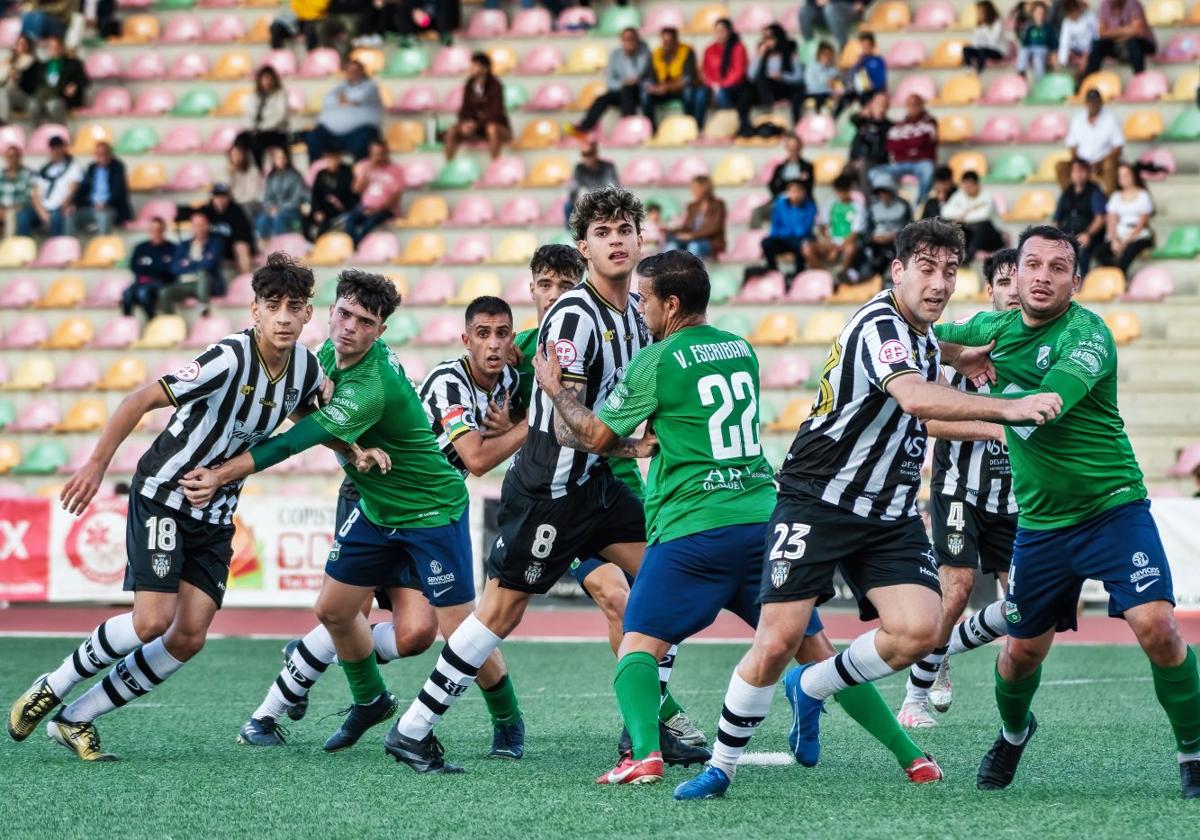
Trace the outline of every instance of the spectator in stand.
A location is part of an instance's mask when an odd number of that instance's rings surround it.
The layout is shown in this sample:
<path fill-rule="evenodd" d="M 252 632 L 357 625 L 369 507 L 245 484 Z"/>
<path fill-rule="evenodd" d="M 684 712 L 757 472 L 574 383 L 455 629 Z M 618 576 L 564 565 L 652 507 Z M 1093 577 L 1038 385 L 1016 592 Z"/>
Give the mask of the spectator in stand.
<path fill-rule="evenodd" d="M 840 73 L 836 66 L 834 47 L 827 42 L 823 41 L 818 45 L 814 61 L 806 65 L 804 76 L 805 100 L 813 100 L 815 112 L 821 112 L 840 87 Z"/>
<path fill-rule="evenodd" d="M 279 235 L 293 232 L 298 226 L 301 216 L 301 206 L 307 196 L 308 188 L 303 177 L 294 167 L 290 149 L 285 146 L 271 148 L 272 167 L 266 178 L 262 201 L 256 220 L 256 230 L 260 239 L 266 240 Z"/>
<path fill-rule="evenodd" d="M 356 247 L 372 230 L 401 212 L 401 201 L 404 182 L 403 170 L 390 159 L 388 146 L 381 140 L 371 144 L 368 158 L 357 163 L 354 168 L 353 192 L 360 196 L 359 204 L 351 210 L 345 221 L 345 230 L 351 237 Z"/>
<path fill-rule="evenodd" d="M 1027 71 L 1031 72 L 1034 79 L 1039 79 L 1044 75 L 1053 33 L 1047 21 L 1048 8 L 1043 1 L 1039 0 L 1032 4 L 1030 22 L 1021 35 L 1016 71 L 1023 74 Z"/>
<path fill-rule="evenodd" d="M 29 11 L 22 15 L 20 32 L 34 40 L 53 38 L 63 39 L 66 35 L 73 14 L 78 11 L 79 5 L 78 0 L 32 0 Z"/>
<path fill-rule="evenodd" d="M 972 264 L 978 251 L 994 252 L 1004 247 L 1004 238 L 999 226 L 999 214 L 994 196 L 987 190 L 982 189 L 979 176 L 975 171 L 967 170 L 962 176 L 959 189 L 941 207 L 939 215 L 945 219 L 959 223 L 963 227 L 965 235 L 965 250 L 964 265 Z"/>
<path fill-rule="evenodd" d="M 4 151 L 5 167 L 0 172 L 0 238 L 15 235 L 30 236 L 32 232 L 21 228 L 22 222 L 28 219 L 32 209 L 31 200 L 34 177 L 34 172 L 22 164 L 22 151 L 18 146 L 10 145 Z"/>
<path fill-rule="evenodd" d="M 875 171 L 884 171 L 897 181 L 905 175 L 915 175 L 919 181 L 917 204 L 923 203 L 929 191 L 937 161 L 938 129 L 936 122 L 926 109 L 923 97 L 912 93 L 905 102 L 906 114 L 904 119 L 892 125 L 887 134 L 887 150 L 892 163 L 879 167 Z"/>
<path fill-rule="evenodd" d="M 1093 88 L 1088 91 L 1085 98 L 1085 110 L 1076 114 L 1071 121 L 1065 142 L 1073 158 L 1082 158 L 1091 166 L 1093 176 L 1098 177 L 1108 195 L 1116 189 L 1116 170 L 1122 154 L 1125 140 L 1120 122 L 1111 109 L 1105 108 L 1101 93 Z M 1070 161 L 1057 163 L 1056 169 L 1057 181 L 1064 190 L 1070 181 Z"/>
<path fill-rule="evenodd" d="M 62 124 L 67 122 L 68 111 L 82 107 L 89 80 L 82 62 L 66 53 L 62 37 L 50 36 L 43 41 L 42 48 L 45 58 L 34 62 L 25 72 L 21 86 L 30 93 L 27 105 L 28 115 L 35 126 L 46 122 Z"/>
<path fill-rule="evenodd" d="M 257 216 L 260 200 L 263 192 L 264 182 L 262 174 L 254 163 L 250 153 L 245 147 L 234 143 L 227 152 L 227 172 L 226 181 L 230 187 L 233 200 L 240 205 L 250 218 Z"/>
<path fill-rule="evenodd" d="M 863 224 L 864 240 L 856 261 L 858 280 L 866 280 L 878 275 L 882 276 L 885 287 L 891 286 L 890 267 L 896 256 L 896 238 L 900 230 L 913 219 L 911 205 L 898 195 L 895 179 L 885 171 L 873 173 L 871 177 L 873 198 L 867 208 L 866 217 Z M 854 281 L 853 276 L 846 278 Z"/>
<path fill-rule="evenodd" d="M 284 49 L 290 39 L 303 35 L 306 49 L 311 51 L 322 45 L 334 45 L 337 40 L 345 35 L 345 27 L 337 17 L 329 15 L 330 0 L 290 0 L 290 6 L 288 10 L 273 20 L 269 27 L 271 48 L 276 50 Z"/>
<path fill-rule="evenodd" d="M 749 69 L 749 83 L 738 103 L 739 119 L 739 137 L 749 137 L 754 135 L 749 116 L 751 108 L 756 106 L 772 110 L 778 100 L 788 101 L 790 107 L 793 123 L 798 122 L 802 111 L 804 98 L 803 67 L 799 59 L 796 43 L 789 38 L 781 26 L 773 23 L 768 25 L 761 36 Z"/>
<path fill-rule="evenodd" d="M 398 0 L 397 28 L 400 34 L 400 45 L 406 48 L 412 46 L 414 36 L 433 30 L 438 34 L 439 41 L 444 47 L 453 44 L 453 32 L 460 26 L 461 16 L 461 3 L 457 0 Z"/>
<path fill-rule="evenodd" d="M 1110 56 L 1118 60 L 1127 59 L 1136 75 L 1145 71 L 1146 56 L 1156 53 L 1156 41 L 1155 36 L 1147 20 L 1140 0 L 1101 0 L 1098 18 L 1098 37 L 1093 43 L 1083 77 L 1099 70 L 1104 59 Z"/>
<path fill-rule="evenodd" d="M 27 79 L 26 74 L 37 61 L 32 39 L 23 34 L 18 36 L 11 49 L 0 72 L 0 124 L 11 123 L 13 110 L 28 111 L 31 90 L 23 86 L 32 82 L 32 76 Z"/>
<path fill-rule="evenodd" d="M 888 164 L 887 136 L 893 124 L 887 116 L 889 102 L 887 93 L 882 91 L 873 95 L 858 113 L 851 115 L 850 119 L 856 130 L 851 143 L 847 165 L 844 171 L 856 179 L 862 193 L 867 194 L 871 192 L 869 174 L 873 169 Z"/>
<path fill-rule="evenodd" d="M 941 215 L 941 209 L 945 204 L 955 193 L 957 189 L 954 183 L 953 171 L 946 165 L 936 167 L 934 172 L 933 183 L 930 194 L 924 203 L 921 210 L 921 219 L 932 218 Z"/>
<path fill-rule="evenodd" d="M 259 170 L 263 171 L 268 149 L 288 145 L 290 109 L 287 96 L 277 71 L 271 65 L 265 65 L 256 72 L 254 94 L 246 99 L 246 114 L 250 126 L 236 137 L 235 143 L 250 151 Z"/>
<path fill-rule="evenodd" d="M 447 130 L 444 143 L 446 159 L 452 160 L 462 142 L 486 141 L 489 153 L 493 160 L 500 157 L 503 145 L 511 141 L 512 133 L 504 102 L 503 85 L 493 73 L 491 59 L 486 53 L 477 52 L 472 55 L 470 75 L 465 84 L 457 122 Z"/>
<path fill-rule="evenodd" d="M 1076 157 L 1070 163 L 1070 182 L 1058 199 L 1053 217 L 1053 224 L 1062 230 L 1073 235 L 1080 246 L 1079 261 L 1079 275 L 1084 276 L 1089 271 L 1093 257 L 1103 240 L 1106 226 L 1107 200 L 1102 189 L 1091 177 L 1091 166 L 1085 161 Z"/>
<path fill-rule="evenodd" d="M 210 313 L 210 302 L 212 297 L 225 295 L 226 288 L 221 259 L 227 247 L 220 237 L 213 232 L 208 216 L 204 212 L 198 211 L 191 215 L 192 238 L 180 242 L 175 247 L 172 265 L 172 273 L 175 279 L 160 289 L 158 299 L 158 309 L 165 314 L 174 314 L 178 303 L 193 297 L 200 303 L 202 316 L 207 317 Z"/>
<path fill-rule="evenodd" d="M 198 209 L 208 220 L 213 239 L 221 241 L 224 258 L 234 261 L 238 273 L 249 273 L 252 269 L 252 255 L 258 251 L 251 221 L 241 206 L 234 201 L 228 185 L 221 183 L 213 186 L 210 201 Z M 194 218 L 194 211 L 190 208 L 184 208 L 184 218 Z"/>
<path fill-rule="evenodd" d="M 1084 0 L 1063 0 L 1060 8 L 1063 15 L 1058 42 L 1057 63 L 1061 69 L 1073 68 L 1078 79 L 1086 65 L 1093 43 L 1098 36 L 1098 26 L 1096 14 L 1090 9 Z"/>
<path fill-rule="evenodd" d="M 589 141 L 581 151 L 581 161 L 576 164 L 568 186 L 569 195 L 564 208 L 566 224 L 569 224 L 569 218 L 580 194 L 609 185 L 619 185 L 619 179 L 615 165 L 610 161 L 600 158 L 597 144 Z"/>
<path fill-rule="evenodd" d="M 67 145 L 63 137 L 55 136 L 49 140 L 49 160 L 43 165 L 34 178 L 30 204 L 22 208 L 18 213 L 17 229 L 20 235 L 30 236 L 36 230 L 43 230 L 50 236 L 60 236 L 69 233 L 70 215 L 74 211 L 73 199 L 76 186 L 83 180 L 83 172 L 67 150 Z"/>
<path fill-rule="evenodd" d="M 129 197 L 128 183 L 124 163 L 113 155 L 112 147 L 106 142 L 100 140 L 95 147 L 95 161 L 88 166 L 74 194 L 75 209 L 72 229 L 73 233 L 95 233 L 99 235 L 107 235 L 112 232 L 114 226 L 123 226 L 133 218 Z"/>
<path fill-rule="evenodd" d="M 695 117 L 700 128 L 703 129 L 710 103 L 714 103 L 717 109 L 735 108 L 747 84 L 748 56 L 746 49 L 729 18 L 721 18 L 714 25 L 715 41 L 706 48 L 702 61 L 703 84 L 698 86 L 695 93 Z"/>
<path fill-rule="evenodd" d="M 783 136 L 783 144 L 786 154 L 785 158 L 775 165 L 768 183 L 770 198 L 752 212 L 750 226 L 757 229 L 769 221 L 776 201 L 784 192 L 788 181 L 799 180 L 805 187 L 807 195 L 812 196 L 814 192 L 814 166 L 803 158 L 803 142 L 794 134 L 788 133 Z"/>
<path fill-rule="evenodd" d="M 327 93 L 323 100 L 321 113 L 315 128 L 307 133 L 308 160 L 314 161 L 323 156 L 325 150 L 330 148 L 349 153 L 357 160 L 365 157 L 370 143 L 380 138 L 383 115 L 383 106 L 378 86 L 369 77 L 362 63 L 351 58 L 345 65 L 345 81 Z"/>
<path fill-rule="evenodd" d="M 329 149 L 323 159 L 321 167 L 314 176 L 310 201 L 310 213 L 306 222 L 305 236 L 313 242 L 322 234 L 331 229 L 343 227 L 350 211 L 359 204 L 359 196 L 354 190 L 354 176 L 352 168 L 344 162 L 340 153 Z"/>
<path fill-rule="evenodd" d="M 694 178 L 691 184 L 693 201 L 688 204 L 682 224 L 668 233 L 667 249 L 682 249 L 702 259 L 719 256 L 725 249 L 726 206 L 724 202 L 715 196 L 711 179 L 707 176 L 702 175 Z"/>
<path fill-rule="evenodd" d="M 876 93 L 887 91 L 887 69 L 885 60 L 876 53 L 877 46 L 875 36 L 869 32 L 861 32 L 858 36 L 861 52 L 860 57 L 849 73 L 849 78 L 834 110 L 835 119 L 854 101 L 864 106 Z"/>
<path fill-rule="evenodd" d="M 778 259 L 781 254 L 788 253 L 794 255 L 794 270 L 785 276 L 785 286 L 789 289 L 796 274 L 805 267 L 805 260 L 810 256 L 817 214 L 817 207 L 804 184 L 798 180 L 792 180 L 786 183 L 784 194 L 775 199 L 772 211 L 769 235 L 763 239 L 761 245 L 764 260 L 769 271 L 779 271 Z"/>
<path fill-rule="evenodd" d="M 664 27 L 660 34 L 660 46 L 651 51 L 650 76 L 643 86 L 643 113 L 656 128 L 658 107 L 669 101 L 680 100 L 685 113 L 695 116 L 695 98 L 698 82 L 695 54 L 690 46 L 680 42 L 678 30 L 673 27 Z"/>
<path fill-rule="evenodd" d="M 976 14 L 976 25 L 973 32 L 971 45 L 963 48 L 963 65 L 975 68 L 977 74 L 982 74 L 988 61 L 1001 61 L 1005 58 L 1007 47 L 1003 21 L 992 0 L 982 0 L 975 4 Z"/>
<path fill-rule="evenodd" d="M 1097 259 L 1104 265 L 1116 266 L 1128 275 L 1131 264 L 1144 251 L 1153 245 L 1154 236 L 1148 222 L 1155 211 L 1153 200 L 1137 169 L 1129 163 L 1121 162 L 1117 170 L 1118 189 L 1110 195 L 1107 205 L 1106 223 L 1107 237 L 1098 250 Z"/>
<path fill-rule="evenodd" d="M 150 221 L 149 239 L 136 245 L 129 260 L 129 266 L 133 274 L 133 282 L 122 293 L 121 310 L 126 317 L 132 315 L 135 307 L 142 308 L 148 320 L 156 316 L 160 290 L 175 280 L 174 263 L 176 246 L 165 238 L 167 221 L 158 216 Z"/>
<path fill-rule="evenodd" d="M 646 218 L 642 228 L 643 244 L 643 255 L 647 256 L 657 254 L 664 238 L 664 223 L 662 217 L 662 206 L 654 201 L 650 201 L 645 204 Z"/>
<path fill-rule="evenodd" d="M 618 107 L 622 116 L 632 116 L 637 113 L 642 98 L 642 84 L 649 79 L 651 72 L 651 53 L 647 45 L 642 41 L 636 29 L 631 27 L 622 31 L 620 38 L 621 46 L 610 53 L 605 76 L 607 90 L 594 100 L 580 123 L 567 125 L 567 130 L 578 137 L 585 136 L 595 129 L 607 109 Z"/>
<path fill-rule="evenodd" d="M 862 0 L 807 0 L 800 9 L 799 18 L 802 36 L 805 42 L 811 41 L 815 36 L 816 26 L 823 24 L 834 36 L 839 51 L 844 48 L 852 25 L 861 19 L 863 11 L 867 3 Z"/>
<path fill-rule="evenodd" d="M 863 231 L 865 213 L 861 203 L 851 195 L 855 179 L 844 173 L 835 178 L 832 185 L 835 195 L 822 209 L 817 221 L 817 234 L 814 241 L 808 245 L 804 255 L 808 268 L 833 268 L 837 283 L 854 283 L 858 280 L 853 264 L 858 237 Z"/>

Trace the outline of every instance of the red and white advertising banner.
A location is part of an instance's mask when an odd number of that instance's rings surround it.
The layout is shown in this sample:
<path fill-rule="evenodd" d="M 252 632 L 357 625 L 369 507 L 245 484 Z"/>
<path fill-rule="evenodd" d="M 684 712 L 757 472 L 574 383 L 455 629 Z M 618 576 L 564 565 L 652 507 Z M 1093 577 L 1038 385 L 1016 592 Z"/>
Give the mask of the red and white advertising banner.
<path fill-rule="evenodd" d="M 50 558 L 50 511 L 48 499 L 8 499 L 0 501 L 0 601 L 45 601 L 49 598 L 48 585 Z"/>

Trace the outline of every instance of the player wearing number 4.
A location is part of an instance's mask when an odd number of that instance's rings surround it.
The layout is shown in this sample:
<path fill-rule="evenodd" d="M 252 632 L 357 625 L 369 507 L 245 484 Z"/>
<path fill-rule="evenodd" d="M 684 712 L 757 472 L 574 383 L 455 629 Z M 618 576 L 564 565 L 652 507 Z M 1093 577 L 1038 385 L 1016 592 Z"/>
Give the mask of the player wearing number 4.
<path fill-rule="evenodd" d="M 233 522 L 242 482 L 223 485 L 208 508 L 195 507 L 186 500 L 179 480 L 193 468 L 217 464 L 248 449 L 256 441 L 269 436 L 286 418 L 306 415 L 325 381 L 315 355 L 296 343 L 312 313 L 313 273 L 277 252 L 254 275 L 253 328 L 229 336 L 210 346 L 188 365 L 125 398 L 107 424 L 87 464 L 70 479 L 61 495 L 65 511 L 80 515 L 95 496 L 113 454 L 148 411 L 173 406 L 175 413 L 138 464 L 129 498 L 125 589 L 134 591 L 134 609 L 104 621 L 56 670 L 40 677 L 11 707 L 6 727 L 14 740 L 24 740 L 76 685 L 116 663 L 108 675 L 46 724 L 48 735 L 86 761 L 109 761 L 117 757 L 102 750 L 93 720 L 142 696 L 176 672 L 202 649 L 210 623 L 222 602 L 232 554 Z"/>
<path fill-rule="evenodd" d="M 757 358 L 746 340 L 705 323 L 710 287 L 703 261 L 679 249 L 641 261 L 640 309 L 656 343 L 635 355 L 618 385 L 596 414 L 562 385 L 562 369 L 550 343 L 534 357 L 539 384 L 584 450 L 602 454 L 645 421 L 652 424 L 662 448 L 652 462 L 646 502 L 648 546 L 624 615 L 624 630 L 614 682 L 618 704 L 632 739 L 631 751 L 597 781 L 602 784 L 637 784 L 660 781 L 664 768 L 659 733 L 658 660 L 668 648 L 707 627 L 724 607 L 755 627 L 758 622 L 765 528 L 775 502 L 773 475 L 759 442 L 759 371 Z M 845 692 L 841 699 L 847 711 L 895 754 L 913 781 L 933 781 L 941 774 L 900 728 L 874 686 L 866 684 Z M 814 611 L 797 658 L 801 661 L 826 658 L 834 652 Z M 804 763 L 815 764 L 815 753 Z"/>
<path fill-rule="evenodd" d="M 897 257 L 890 266 L 894 289 L 880 293 L 856 312 L 831 347 L 811 417 L 803 423 L 779 474 L 780 492 L 770 523 L 761 597 L 762 611 L 753 646 L 736 668 L 726 694 L 712 761 L 701 775 L 677 788 L 677 798 L 701 799 L 725 794 L 747 742 L 770 708 L 775 682 L 801 645 L 814 606 L 833 596 L 833 574 L 839 568 L 856 596 L 863 620 L 879 617 L 880 627 L 859 637 L 843 653 L 791 671 L 783 682 L 793 714 L 789 743 L 798 759 L 818 752 L 818 720 L 826 698 L 908 667 L 937 646 L 941 612 L 939 583 L 929 541 L 915 508 L 928 432 L 949 438 L 996 438 L 1001 433 L 994 423 L 1044 422 L 1055 417 L 1060 399 L 1043 393 L 1012 401 L 964 393 L 940 384 L 939 348 L 931 330 L 952 294 L 964 248 L 962 230 L 937 218 L 906 225 L 897 236 Z"/>

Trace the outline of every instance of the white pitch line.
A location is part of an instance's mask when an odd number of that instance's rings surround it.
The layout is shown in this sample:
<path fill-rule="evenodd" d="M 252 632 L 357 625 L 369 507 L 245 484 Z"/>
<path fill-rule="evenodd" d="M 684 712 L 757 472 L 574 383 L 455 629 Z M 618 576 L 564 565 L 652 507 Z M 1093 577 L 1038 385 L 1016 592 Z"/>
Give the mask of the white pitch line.
<path fill-rule="evenodd" d="M 796 759 L 792 754 L 785 752 L 749 752 L 739 756 L 738 765 L 769 766 L 789 766 L 796 763 Z"/>

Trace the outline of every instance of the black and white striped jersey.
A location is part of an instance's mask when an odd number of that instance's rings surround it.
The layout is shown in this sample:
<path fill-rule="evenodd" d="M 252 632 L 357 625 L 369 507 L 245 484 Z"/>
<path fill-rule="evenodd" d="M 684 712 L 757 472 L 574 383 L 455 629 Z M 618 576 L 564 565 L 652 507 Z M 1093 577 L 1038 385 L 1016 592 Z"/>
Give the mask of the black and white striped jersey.
<path fill-rule="evenodd" d="M 519 376 L 515 368 L 506 365 L 492 390 L 486 390 L 476 382 L 471 372 L 469 358 L 463 357 L 441 362 L 430 372 L 420 387 L 419 394 L 427 417 L 440 447 L 450 464 L 465 477 L 469 472 L 454 446 L 454 441 L 462 435 L 480 428 L 487 413 L 489 401 L 494 400 L 506 406 L 517 389 Z"/>
<path fill-rule="evenodd" d="M 932 491 L 980 508 L 988 512 L 1014 515 L 1018 513 L 1018 506 L 1012 490 L 1012 473 L 1007 446 L 997 441 L 977 441 L 971 442 L 936 440 L 934 447 L 934 465 L 931 486 Z M 951 386 L 968 393 L 989 394 L 991 389 L 986 384 L 978 388 L 965 376 L 947 367 L 943 371 L 953 374 L 950 380 Z"/>
<path fill-rule="evenodd" d="M 633 355 L 651 342 L 650 335 L 637 309 L 638 295 L 632 292 L 625 310 L 618 310 L 602 297 L 587 281 L 561 296 L 548 313 L 539 329 L 537 347 L 544 347 L 547 341 L 553 341 L 562 369 L 562 381 L 580 383 L 584 388 L 583 404 L 593 410 L 598 409 L 616 385 Z M 554 431 L 554 411 L 552 401 L 535 385 L 529 419 L 529 436 L 515 459 L 512 471 L 518 487 L 529 496 L 559 498 L 587 482 L 600 456 L 560 446 Z"/>
<path fill-rule="evenodd" d="M 219 489 L 207 508 L 195 509 L 186 500 L 177 482 L 190 470 L 222 464 L 270 436 L 296 408 L 315 397 L 325 379 L 315 354 L 297 343 L 285 369 L 273 379 L 262 362 L 252 328 L 223 338 L 175 373 L 162 377 L 159 383 L 176 409 L 168 425 L 139 461 L 132 490 L 193 518 L 215 524 L 231 524 L 243 481 L 233 482 Z"/>
<path fill-rule="evenodd" d="M 889 381 L 901 375 L 919 375 L 931 383 L 939 380 L 940 350 L 932 330 L 921 333 L 903 318 L 890 291 L 884 291 L 874 297 L 854 314 L 834 342 L 823 370 L 819 391 L 809 418 L 802 424 L 779 473 L 780 489 L 811 496 L 860 516 L 890 521 L 918 515 L 916 504 L 928 439 L 924 426 L 916 417 L 906 414 L 885 389 Z"/>

